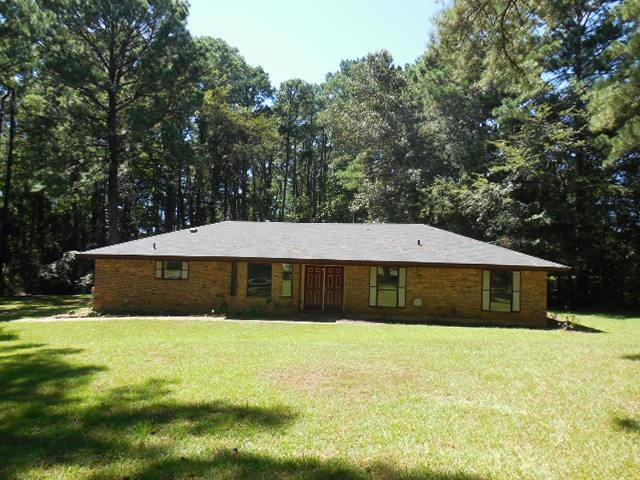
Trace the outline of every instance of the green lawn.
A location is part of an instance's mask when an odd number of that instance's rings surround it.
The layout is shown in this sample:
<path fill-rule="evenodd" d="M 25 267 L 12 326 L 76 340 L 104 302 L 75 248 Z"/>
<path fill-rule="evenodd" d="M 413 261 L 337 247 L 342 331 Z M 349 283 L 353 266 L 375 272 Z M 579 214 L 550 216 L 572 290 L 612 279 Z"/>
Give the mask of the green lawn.
<path fill-rule="evenodd" d="M 322 324 L 180 320 L 87 320 L 56 322 L 0 322 L 0 478 L 97 478 L 338 479 L 622 478 L 640 478 L 640 318 L 587 315 L 577 320 L 604 333 L 589 333 L 554 330 L 503 329 L 354 323 Z"/>
<path fill-rule="evenodd" d="M 4 298 L 0 296 L 0 322 L 10 320 L 25 318 L 49 317 L 59 315 L 85 311 L 89 308 L 90 299 L 90 295 L 35 295 L 33 296 L 23 296 Z"/>

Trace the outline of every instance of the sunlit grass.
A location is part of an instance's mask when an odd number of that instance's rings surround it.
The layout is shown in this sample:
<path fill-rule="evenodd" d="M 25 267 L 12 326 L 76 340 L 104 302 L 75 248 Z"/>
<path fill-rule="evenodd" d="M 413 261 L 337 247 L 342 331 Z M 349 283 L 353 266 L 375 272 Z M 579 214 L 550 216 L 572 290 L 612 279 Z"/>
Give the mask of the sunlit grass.
<path fill-rule="evenodd" d="M 579 316 L 575 320 L 605 333 L 540 330 L 347 323 L 321 324 L 179 320 L 87 320 L 75 322 L 5 323 L 0 328 L 0 478 L 260 478 L 345 479 L 606 478 L 637 478 L 640 470 L 640 317 Z"/>

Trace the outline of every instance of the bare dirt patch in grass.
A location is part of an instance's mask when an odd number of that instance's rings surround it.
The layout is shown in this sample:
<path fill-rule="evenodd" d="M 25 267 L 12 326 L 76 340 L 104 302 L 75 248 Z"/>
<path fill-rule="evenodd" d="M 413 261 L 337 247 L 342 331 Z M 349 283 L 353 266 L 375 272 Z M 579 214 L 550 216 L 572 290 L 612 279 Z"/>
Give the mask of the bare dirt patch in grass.
<path fill-rule="evenodd" d="M 369 365 L 303 364 L 269 372 L 268 377 L 269 381 L 281 387 L 310 395 L 328 393 L 352 397 L 367 397 L 381 391 L 396 390 L 408 390 L 417 386 L 423 379 L 423 374 L 419 369 L 411 366 L 393 365 L 389 364 L 381 365 Z"/>

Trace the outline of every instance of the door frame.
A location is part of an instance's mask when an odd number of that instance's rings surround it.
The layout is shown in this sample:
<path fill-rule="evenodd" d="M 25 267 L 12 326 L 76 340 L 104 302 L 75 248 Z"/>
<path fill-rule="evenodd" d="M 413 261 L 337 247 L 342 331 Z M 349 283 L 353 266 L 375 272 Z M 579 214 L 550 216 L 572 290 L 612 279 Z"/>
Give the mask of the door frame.
<path fill-rule="evenodd" d="M 325 311 L 326 278 L 326 267 L 341 267 L 342 271 L 342 286 L 341 299 L 342 301 L 340 307 L 337 311 L 344 312 L 345 298 L 345 270 L 344 265 L 336 264 L 302 264 L 301 269 L 301 282 L 300 305 L 300 311 L 313 311 L 313 309 L 306 310 L 304 288 L 306 284 L 306 276 L 307 266 L 322 267 L 322 279 L 321 312 Z"/>

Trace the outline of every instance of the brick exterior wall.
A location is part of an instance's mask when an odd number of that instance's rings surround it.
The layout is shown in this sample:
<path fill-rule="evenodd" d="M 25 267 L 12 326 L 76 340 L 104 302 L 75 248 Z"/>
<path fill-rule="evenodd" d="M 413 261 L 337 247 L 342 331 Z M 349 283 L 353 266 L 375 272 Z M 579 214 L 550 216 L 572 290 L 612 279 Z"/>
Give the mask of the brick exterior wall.
<path fill-rule="evenodd" d="M 247 297 L 247 262 L 237 262 L 237 288 L 235 297 L 231 295 L 231 281 L 232 263 L 219 261 L 189 261 L 189 278 L 182 280 L 155 279 L 155 260 L 121 259 L 97 259 L 95 266 L 95 285 L 93 293 L 93 308 L 98 311 L 107 312 L 197 313 L 210 313 L 214 311 L 226 311 L 236 313 L 291 313 L 296 311 L 299 303 L 300 279 L 300 264 L 293 264 L 293 274 L 292 297 L 281 297 L 282 271 L 282 263 L 272 264 L 272 293 L 270 298 Z"/>
<path fill-rule="evenodd" d="M 452 319 L 483 323 L 510 325 L 542 326 L 546 324 L 547 290 L 547 273 L 543 271 L 521 271 L 521 312 L 490 312 L 482 311 L 482 270 L 469 268 L 422 267 L 406 267 L 406 308 L 369 307 L 369 266 L 345 266 L 345 312 L 353 315 L 362 314 L 391 319 L 398 317 L 415 320 L 427 318 L 446 321 Z M 422 306 L 413 306 L 416 299 L 422 299 Z"/>
<path fill-rule="evenodd" d="M 96 311 L 113 312 L 209 313 L 213 310 L 233 313 L 272 314 L 294 314 L 302 308 L 302 275 L 305 267 L 301 264 L 293 264 L 292 296 L 281 297 L 282 263 L 272 263 L 272 284 L 271 298 L 247 297 L 247 262 L 237 262 L 237 287 L 235 296 L 231 296 L 231 279 L 232 263 L 223 261 L 189 261 L 189 278 L 185 280 L 155 279 L 155 260 L 123 259 L 96 259 L 93 306 Z M 481 310 L 482 270 L 470 268 L 406 267 L 406 308 L 369 307 L 369 266 L 345 265 L 344 270 L 344 311 L 346 316 L 421 321 L 462 321 L 511 325 L 541 326 L 546 325 L 547 273 L 542 271 L 521 271 L 521 312 L 485 312 Z M 422 306 L 414 306 L 415 299 L 422 299 Z"/>
<path fill-rule="evenodd" d="M 168 280 L 155 278 L 155 260 L 121 259 L 97 259 L 95 266 L 95 284 L 93 294 L 93 308 L 98 311 L 117 312 L 210 313 L 212 309 L 223 304 L 230 292 L 231 262 L 189 261 L 189 278 L 185 280 Z"/>

